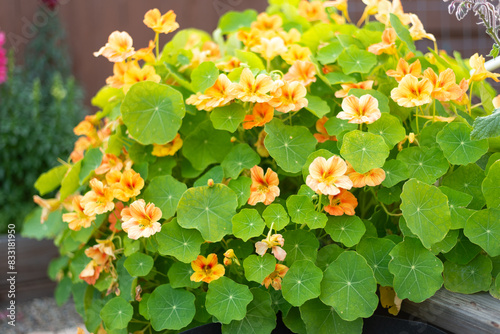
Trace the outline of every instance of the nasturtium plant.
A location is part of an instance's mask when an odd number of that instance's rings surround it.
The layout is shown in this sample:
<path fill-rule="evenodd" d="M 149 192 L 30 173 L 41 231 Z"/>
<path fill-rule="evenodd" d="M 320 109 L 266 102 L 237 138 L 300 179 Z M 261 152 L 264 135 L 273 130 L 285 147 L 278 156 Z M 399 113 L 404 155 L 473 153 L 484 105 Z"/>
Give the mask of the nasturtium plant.
<path fill-rule="evenodd" d="M 286 327 L 297 333 L 362 333 L 363 319 L 372 316 L 380 300 L 376 290 L 393 291 L 392 299 L 422 302 L 443 288 L 462 293 L 488 292 L 499 299 L 500 215 L 500 154 L 498 144 L 498 97 L 486 79 L 500 76 L 484 69 L 484 58 L 476 54 L 467 60 L 441 53 L 433 36 L 425 32 L 416 16 L 382 3 L 368 7 L 358 26 L 350 22 L 345 1 L 273 1 L 267 11 L 259 14 L 253 10 L 224 13 L 213 36 L 195 29 L 180 30 L 174 13 L 152 10 L 145 14 L 144 23 L 153 30 L 149 47 L 143 41 L 134 46 L 128 33 L 115 31 L 98 53 L 113 62 L 113 73 L 94 100 L 100 112 L 86 117 L 73 131 L 78 137 L 69 159 L 40 176 L 35 185 L 40 194 L 33 199 L 41 206 L 26 217 L 23 234 L 35 238 L 53 238 L 62 256 L 50 266 L 50 276 L 58 280 L 57 299 L 62 303 L 71 294 L 89 332 L 105 331 L 109 333 L 180 332 L 209 322 L 221 322 L 223 333 L 272 333 L 280 314 Z M 422 37 L 435 41 L 437 50 L 418 51 Z M 160 34 L 172 34 L 171 41 L 162 46 Z"/>

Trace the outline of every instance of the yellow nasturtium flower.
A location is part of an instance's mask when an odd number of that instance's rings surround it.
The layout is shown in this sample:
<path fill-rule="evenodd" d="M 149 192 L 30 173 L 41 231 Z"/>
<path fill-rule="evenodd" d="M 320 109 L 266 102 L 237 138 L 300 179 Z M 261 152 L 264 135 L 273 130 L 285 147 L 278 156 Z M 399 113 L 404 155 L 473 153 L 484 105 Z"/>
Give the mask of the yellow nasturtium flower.
<path fill-rule="evenodd" d="M 426 77 L 419 81 L 414 75 L 408 74 L 400 81 L 399 86 L 391 91 L 391 98 L 399 105 L 405 107 L 413 107 L 423 105 L 432 102 L 432 98 L 431 96 L 433 89 L 433 85 Z"/>
<path fill-rule="evenodd" d="M 500 80 L 497 78 L 500 77 L 500 74 L 490 72 L 486 70 L 485 65 L 485 60 L 483 56 L 479 56 L 477 52 L 470 58 L 469 62 L 472 69 L 472 73 L 471 76 L 470 81 L 482 81 L 486 79 L 487 78 L 491 78 L 497 82 L 499 82 Z"/>
<path fill-rule="evenodd" d="M 218 263 L 217 255 L 215 253 L 211 253 L 206 258 L 200 254 L 195 261 L 191 262 L 191 266 L 194 272 L 190 277 L 190 281 L 198 282 L 202 281 L 208 283 L 218 279 L 225 275 L 225 269 L 223 265 Z"/>
<path fill-rule="evenodd" d="M 179 28 L 179 24 L 176 21 L 176 14 L 171 10 L 170 10 L 162 16 L 159 10 L 155 8 L 155 9 L 150 10 L 145 14 L 143 23 L 157 33 L 164 33 L 166 34 L 174 31 Z"/>

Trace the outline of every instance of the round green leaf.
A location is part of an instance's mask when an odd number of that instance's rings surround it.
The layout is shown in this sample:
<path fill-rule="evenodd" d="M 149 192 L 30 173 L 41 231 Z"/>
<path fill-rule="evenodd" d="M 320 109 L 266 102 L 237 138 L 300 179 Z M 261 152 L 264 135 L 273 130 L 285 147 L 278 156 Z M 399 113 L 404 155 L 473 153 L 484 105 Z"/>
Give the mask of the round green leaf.
<path fill-rule="evenodd" d="M 436 243 L 444 239 L 451 226 L 451 216 L 448 204 L 448 198 L 437 187 L 428 185 L 415 179 L 411 179 L 404 184 L 401 196 L 402 201 L 401 208 L 404 217 L 410 230 L 419 237 L 425 247 L 430 248 L 432 244 Z"/>
<path fill-rule="evenodd" d="M 377 57 L 372 53 L 364 50 L 360 50 L 357 46 L 352 45 L 344 49 L 338 58 L 338 62 L 342 69 L 345 74 L 358 73 L 369 73 L 372 68 L 376 65 L 377 61 Z"/>
<path fill-rule="evenodd" d="M 458 240 L 459 232 L 458 230 L 450 230 L 446 236 L 443 240 L 433 245 L 432 245 L 431 249 L 430 249 L 432 253 L 436 255 L 440 253 L 446 253 L 450 251 L 456 245 Z"/>
<path fill-rule="evenodd" d="M 256 165 L 260 164 L 260 156 L 247 144 L 238 144 L 230 151 L 222 162 L 221 165 L 224 170 L 224 174 L 226 178 L 230 178 L 234 179 L 238 178 L 239 174 L 245 169 L 250 169 Z"/>
<path fill-rule="evenodd" d="M 451 291 L 466 294 L 470 294 L 482 291 L 487 291 L 490 287 L 492 279 L 491 273 L 493 268 L 491 259 L 486 256 L 478 255 L 475 259 L 464 265 L 457 264 L 446 261 L 444 264 L 444 284 L 445 288 Z"/>
<path fill-rule="evenodd" d="M 476 161 L 488 151 L 488 142 L 486 139 L 480 140 L 471 140 L 470 137 L 471 130 L 467 124 L 463 123 L 449 123 L 438 133 L 436 139 L 445 156 L 451 164 L 458 165 L 465 165 Z"/>
<path fill-rule="evenodd" d="M 215 242 L 219 241 L 227 234 L 231 233 L 232 229 L 232 225 L 231 220 L 235 212 L 237 205 L 237 196 L 231 189 L 224 185 L 220 184 L 216 184 L 212 187 L 207 186 L 188 189 L 183 195 L 178 204 L 178 222 L 180 226 L 189 229 L 195 228 L 200 231 L 205 241 Z"/>
<path fill-rule="evenodd" d="M 158 243 L 158 252 L 162 255 L 170 255 L 185 263 L 190 263 L 196 259 L 200 252 L 200 247 L 204 240 L 200 233 L 197 230 L 187 229 L 180 227 L 176 218 L 171 221 L 163 224 L 160 232 L 156 234 L 156 239 Z"/>
<path fill-rule="evenodd" d="M 400 121 L 397 117 L 393 116 L 388 113 L 382 113 L 381 118 L 374 122 L 375 123 L 368 124 L 368 131 L 375 134 L 382 136 L 386 143 L 389 147 L 393 147 L 404 139 L 406 135 L 406 132 Z"/>
<path fill-rule="evenodd" d="M 314 234 L 314 233 L 305 230 L 299 229 L 295 230 L 287 231 L 282 234 L 285 240 L 283 248 L 287 253 L 285 260 L 288 266 L 292 264 L 298 260 L 304 260 L 306 259 L 315 262 L 316 260 L 319 244 L 318 240 Z"/>
<path fill-rule="evenodd" d="M 256 237 L 262 234 L 265 228 L 265 224 L 259 213 L 256 209 L 242 209 L 241 211 L 232 217 L 232 232 L 236 237 L 246 241 L 251 238 Z"/>
<path fill-rule="evenodd" d="M 476 164 L 468 164 L 470 165 L 461 166 L 452 173 L 445 176 L 442 183 L 443 185 L 470 195 L 473 197 L 471 202 L 468 207 L 469 209 L 480 210 L 484 206 L 486 202 L 481 189 L 482 182 L 485 178 L 484 171 Z"/>
<path fill-rule="evenodd" d="M 264 219 L 266 224 L 269 229 L 273 224 L 273 228 L 277 231 L 279 231 L 289 224 L 289 217 L 286 211 L 281 204 L 274 203 L 266 207 L 262 215 Z"/>
<path fill-rule="evenodd" d="M 152 257 L 146 254 L 137 252 L 129 256 L 124 262 L 124 266 L 127 270 L 131 276 L 146 276 L 150 272 L 154 265 L 154 261 Z"/>
<path fill-rule="evenodd" d="M 328 221 L 328 219 L 327 215 L 321 212 L 313 211 L 309 211 L 306 216 L 305 218 L 305 222 L 310 229 L 326 228 L 325 227 Z"/>
<path fill-rule="evenodd" d="M 377 196 L 378 200 L 384 204 L 389 205 L 399 201 L 402 191 L 401 187 L 397 186 L 394 186 L 390 188 L 382 188 L 378 189 L 377 194 Z"/>
<path fill-rule="evenodd" d="M 328 221 L 325 227 L 325 231 L 331 236 L 334 241 L 343 243 L 347 247 L 351 247 L 357 244 L 361 239 L 366 232 L 366 228 L 364 224 L 361 219 L 357 216 L 350 216 L 345 215 L 337 217 L 333 216 L 328 217 Z"/>
<path fill-rule="evenodd" d="M 464 228 L 467 220 L 474 211 L 466 209 L 465 208 L 472 200 L 472 196 L 463 192 L 458 191 L 445 186 L 442 186 L 438 188 L 448 197 L 448 201 L 451 215 L 451 223 L 452 221 L 451 229 L 457 229 Z"/>
<path fill-rule="evenodd" d="M 249 9 L 242 12 L 230 11 L 226 13 L 220 18 L 218 26 L 223 34 L 225 34 L 236 31 L 244 27 L 249 27 L 257 18 L 257 13 L 254 9 Z"/>
<path fill-rule="evenodd" d="M 292 222 L 299 224 L 303 224 L 307 222 L 306 217 L 309 212 L 314 212 L 315 209 L 313 204 L 307 196 L 303 195 L 291 195 L 286 201 L 286 205 L 291 218 Z"/>
<path fill-rule="evenodd" d="M 465 225 L 464 234 L 468 237 L 470 241 L 480 246 L 491 256 L 494 257 L 500 255 L 500 209 L 487 209 L 476 212 L 470 216 Z"/>
<path fill-rule="evenodd" d="M 249 291 L 253 294 L 253 299 L 247 307 L 246 316 L 241 321 L 234 320 L 227 325 L 222 325 L 222 333 L 254 334 L 256 333 L 263 334 L 270 334 L 276 326 L 276 316 L 274 311 L 271 306 L 271 297 L 268 292 L 257 288 L 253 288 Z"/>
<path fill-rule="evenodd" d="M 352 321 L 360 317 L 366 318 L 372 315 L 376 308 L 378 303 L 378 298 L 376 294 L 377 283 L 372 270 L 363 257 L 354 251 L 349 251 L 341 253 L 336 260 L 328 266 L 324 273 L 324 278 L 321 284 L 321 294 L 320 298 L 322 302 L 333 307 L 338 314 L 343 320 Z"/>
<path fill-rule="evenodd" d="M 143 293 L 141 296 L 142 299 L 141 300 L 139 303 L 139 314 L 143 316 L 145 319 L 150 320 L 150 317 L 147 306 L 147 303 L 151 294 L 149 293 Z"/>
<path fill-rule="evenodd" d="M 394 276 L 394 289 L 399 298 L 403 299 L 407 298 L 412 301 L 419 303 L 434 295 L 437 290 L 442 286 L 443 282 L 442 271 L 443 273 L 443 263 L 428 250 L 423 247 L 420 241 L 416 238 L 405 237 L 404 241 L 396 245 L 390 253 L 393 258 L 389 263 L 389 270 Z"/>
<path fill-rule="evenodd" d="M 178 330 L 188 325 L 193 319 L 196 313 L 195 302 L 195 296 L 191 293 L 182 289 L 173 289 L 168 283 L 157 287 L 149 297 L 147 304 L 152 326 L 155 331 L 160 331 L 165 329 L 174 330 Z"/>
<path fill-rule="evenodd" d="M 284 298 L 293 306 L 299 306 L 308 300 L 318 297 L 320 294 L 320 284 L 323 277 L 323 272 L 310 261 L 308 260 L 301 260 L 293 263 L 290 267 L 282 282 L 282 293 Z"/>
<path fill-rule="evenodd" d="M 193 185 L 195 187 L 204 186 L 208 184 L 208 180 L 211 179 L 216 183 L 222 183 L 222 182 L 224 178 L 224 173 L 223 168 L 219 165 L 215 166 L 210 169 L 196 180 Z"/>
<path fill-rule="evenodd" d="M 262 284 L 265 278 L 275 270 L 275 266 L 276 262 L 275 258 L 270 254 L 263 254 L 265 256 L 251 255 L 244 260 L 243 265 L 244 270 L 246 279 L 250 281 L 254 281 L 260 284 Z"/>
<path fill-rule="evenodd" d="M 305 108 L 318 118 L 321 118 L 326 115 L 330 112 L 330 108 L 325 100 L 317 96 L 309 94 L 308 95 L 307 93 L 306 98 L 308 100 L 308 104 Z"/>
<path fill-rule="evenodd" d="M 241 320 L 245 317 L 247 305 L 252 301 L 253 296 L 249 289 L 246 285 L 239 284 L 224 276 L 214 281 L 210 282 L 206 298 L 206 310 L 211 314 L 217 318 L 217 320 L 224 324 L 228 324 L 233 320 Z"/>
<path fill-rule="evenodd" d="M 195 282 L 190 279 L 191 275 L 195 272 L 192 268 L 190 263 L 174 262 L 168 271 L 167 275 L 169 280 L 169 284 L 170 284 L 172 288 L 182 288 L 186 287 L 188 288 L 195 289 L 201 286 L 202 282 Z"/>
<path fill-rule="evenodd" d="M 126 328 L 133 315 L 133 308 L 131 304 L 121 297 L 115 297 L 107 302 L 101 310 L 100 312 L 100 316 L 104 323 L 107 329 L 113 330 L 114 329 L 119 329 Z"/>
<path fill-rule="evenodd" d="M 342 319 L 332 307 L 324 304 L 318 299 L 314 299 L 306 302 L 300 306 L 300 314 L 306 325 L 307 329 L 307 333 L 328 334 L 332 333 L 339 334 L 362 334 L 363 320 L 359 318 L 353 321 L 346 321 Z"/>
<path fill-rule="evenodd" d="M 265 124 L 265 130 L 267 135 L 264 141 L 265 146 L 269 152 L 270 156 L 274 158 L 279 167 L 287 172 L 294 173 L 300 172 L 308 156 L 314 151 L 317 141 L 307 128 L 302 126 L 288 126 L 283 124 L 279 119 L 275 118 L 269 123 Z"/>
<path fill-rule="evenodd" d="M 185 106 L 182 94 L 176 90 L 166 85 L 147 81 L 143 81 L 135 84 L 131 87 L 121 105 L 121 111 L 124 123 L 127 127 L 130 134 L 140 143 L 144 145 L 155 144 L 166 144 L 174 139 L 182 123 L 182 119 L 185 114 Z"/>
<path fill-rule="evenodd" d="M 341 253 L 345 250 L 341 248 L 337 244 L 333 243 L 332 244 L 322 247 L 318 252 L 316 263 L 318 267 L 324 271 L 330 264 L 334 262 Z"/>
<path fill-rule="evenodd" d="M 217 80 L 219 75 L 219 71 L 213 62 L 203 62 L 192 71 L 191 76 L 191 85 L 194 92 L 199 92 L 204 93 L 206 89 L 207 89 L 213 86 Z"/>
<path fill-rule="evenodd" d="M 236 131 L 238 127 L 243 121 L 245 117 L 246 113 L 244 109 L 241 105 L 236 103 L 231 104 L 223 107 L 214 108 L 210 114 L 210 118 L 215 129 L 228 131 L 232 133 Z"/>
<path fill-rule="evenodd" d="M 79 175 L 80 184 L 82 184 L 89 178 L 91 173 L 97 168 L 101 165 L 103 154 L 100 148 L 91 148 L 87 150 L 83 159 Z"/>
<path fill-rule="evenodd" d="M 209 165 L 213 163 L 218 163 L 222 162 L 227 153 L 231 150 L 232 145 L 230 140 L 231 136 L 228 132 L 214 129 L 210 121 L 204 121 L 192 132 L 185 138 L 182 150 L 183 155 L 190 161 L 193 166 L 200 170 L 204 170 Z"/>
<path fill-rule="evenodd" d="M 393 282 L 393 276 L 388 269 L 388 265 L 391 259 L 389 254 L 396 244 L 389 239 L 375 238 L 365 238 L 356 246 L 356 251 L 365 258 L 368 264 L 373 271 L 378 284 L 382 286 L 392 286 Z"/>
<path fill-rule="evenodd" d="M 246 204 L 249 198 L 251 193 L 250 188 L 252 183 L 251 179 L 247 177 L 242 176 L 237 179 L 233 179 L 229 181 L 228 187 L 234 191 L 237 196 L 238 202 L 238 207 L 240 207 Z"/>
<path fill-rule="evenodd" d="M 317 54 L 316 59 L 323 64 L 327 64 L 334 63 L 337 59 L 344 49 L 340 42 L 337 40 L 332 41 L 332 42 L 325 46 L 320 49 L 319 50 Z M 335 73 L 340 73 L 338 72 L 332 72 Z"/>
<path fill-rule="evenodd" d="M 381 136 L 370 133 L 354 130 L 344 135 L 343 142 L 340 153 L 352 166 L 358 173 L 366 173 L 372 169 L 381 167 L 384 165 L 385 161 L 389 155 L 389 149 L 384 140 Z"/>
<path fill-rule="evenodd" d="M 458 264 L 467 264 L 479 254 L 483 250 L 478 245 L 474 244 L 464 235 L 462 230 L 459 230 L 459 234 L 457 237 L 457 241 L 455 246 L 448 252 L 443 254 L 446 259 L 451 262 Z"/>
<path fill-rule="evenodd" d="M 491 165 L 488 171 L 487 177 L 483 180 L 482 185 L 482 191 L 484 195 L 488 208 L 500 208 L 500 160 Z"/>
<path fill-rule="evenodd" d="M 441 151 L 436 147 L 430 148 L 413 146 L 404 149 L 398 154 L 397 159 L 405 163 L 409 170 L 409 178 L 415 178 L 429 184 L 433 184 L 436 180 L 438 178 L 445 174 L 448 170 L 449 166 L 448 162 Z"/>
<path fill-rule="evenodd" d="M 330 136 L 337 136 L 344 132 L 349 131 L 355 130 L 358 128 L 356 124 L 352 123 L 348 123 L 348 120 L 338 119 L 340 118 L 335 117 L 331 117 L 324 125 L 325 128 Z"/>
<path fill-rule="evenodd" d="M 170 175 L 154 177 L 144 191 L 143 196 L 144 200 L 149 203 L 150 202 L 161 209 L 162 213 L 162 218 L 167 219 L 174 216 L 179 201 L 183 193 L 187 190 L 187 186 L 185 184 L 178 181 Z"/>
<path fill-rule="evenodd" d="M 394 186 L 398 183 L 409 178 L 409 170 L 407 165 L 403 161 L 399 160 L 387 160 L 382 168 L 385 172 L 386 176 L 383 182 L 382 181 L 382 185 L 389 188 Z"/>

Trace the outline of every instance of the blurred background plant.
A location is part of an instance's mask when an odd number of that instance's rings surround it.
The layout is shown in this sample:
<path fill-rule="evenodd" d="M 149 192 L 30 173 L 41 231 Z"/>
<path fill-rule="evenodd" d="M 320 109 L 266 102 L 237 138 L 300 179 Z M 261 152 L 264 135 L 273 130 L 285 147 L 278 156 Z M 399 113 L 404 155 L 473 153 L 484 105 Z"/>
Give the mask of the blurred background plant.
<path fill-rule="evenodd" d="M 35 205 L 32 198 L 35 193 L 33 185 L 39 174 L 59 163 L 57 158 L 65 160 L 68 156 L 75 138 L 72 129 L 84 115 L 83 94 L 71 74 L 70 58 L 66 48 L 65 32 L 56 13 L 48 18 L 46 25 L 39 27 L 37 34 L 26 47 L 24 66 L 17 65 L 13 52 L 8 55 L 7 79 L 0 87 L 0 233 L 5 232 L 7 224 L 15 223 L 19 228 L 25 216 Z M 40 7 L 39 11 L 48 9 Z"/>

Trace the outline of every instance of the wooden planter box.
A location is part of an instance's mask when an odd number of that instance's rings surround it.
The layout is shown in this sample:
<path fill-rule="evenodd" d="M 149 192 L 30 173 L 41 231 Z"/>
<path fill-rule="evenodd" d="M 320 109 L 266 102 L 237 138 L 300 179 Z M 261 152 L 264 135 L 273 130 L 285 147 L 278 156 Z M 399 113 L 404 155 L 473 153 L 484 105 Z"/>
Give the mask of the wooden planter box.
<path fill-rule="evenodd" d="M 35 298 L 42 297 L 53 296 L 56 283 L 50 280 L 47 274 L 47 270 L 49 263 L 53 258 L 57 257 L 59 253 L 52 240 L 37 240 L 24 238 L 16 234 L 15 243 L 16 260 L 15 269 L 15 298 L 12 298 L 16 303 Z M 12 271 L 8 268 L 7 257 L 8 239 L 5 234 L 0 237 L 0 245 L 1 253 L 4 254 L 2 261 L 0 261 L 0 270 L 3 278 L 0 282 L 0 304 L 4 305 L 10 302 L 9 294 L 10 284 L 7 280 L 11 275 L 7 274 Z"/>
<path fill-rule="evenodd" d="M 493 298 L 489 293 L 485 292 L 469 295 L 451 292 L 443 288 L 432 297 L 421 303 L 415 303 L 405 300 L 402 305 L 402 309 L 414 317 L 457 334 L 489 334 L 500 333 L 500 300 Z"/>

